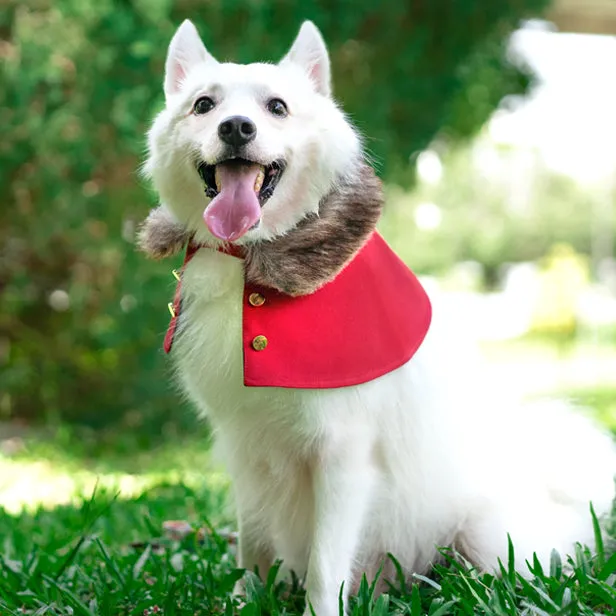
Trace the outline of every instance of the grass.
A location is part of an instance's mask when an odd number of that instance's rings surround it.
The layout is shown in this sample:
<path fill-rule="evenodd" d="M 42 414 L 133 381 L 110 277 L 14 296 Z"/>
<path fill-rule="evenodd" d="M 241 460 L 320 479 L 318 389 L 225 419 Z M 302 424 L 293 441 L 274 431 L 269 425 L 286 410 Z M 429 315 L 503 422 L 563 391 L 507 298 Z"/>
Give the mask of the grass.
<path fill-rule="evenodd" d="M 17 518 L 6 513 L 0 514 L 2 554 L 0 561 L 0 615 L 33 615 L 114 616 L 239 614 L 243 616 L 300 614 L 303 600 L 300 586 L 277 581 L 275 567 L 263 584 L 253 575 L 249 580 L 245 605 L 241 605 L 229 595 L 242 571 L 235 568 L 234 545 L 213 530 L 230 521 L 222 516 L 224 491 L 200 491 L 181 485 L 160 485 L 129 501 L 114 498 L 108 493 L 100 493 L 77 504 L 22 514 Z M 573 558 L 564 563 L 554 554 L 547 572 L 537 562 L 529 563 L 533 578 L 526 580 L 513 570 L 513 547 L 499 577 L 478 573 L 445 553 L 447 565 L 437 567 L 432 578 L 417 577 L 417 584 L 409 585 L 402 579 L 386 594 L 376 598 L 365 580 L 352 603 L 352 614 L 359 616 L 397 614 L 442 616 L 452 614 L 537 614 L 602 614 L 616 611 L 616 556 L 607 554 L 600 539 L 597 557 L 580 547 Z M 192 532 L 183 538 L 164 536 L 163 524 L 170 516 L 187 521 L 195 528 L 203 527 L 209 530 L 201 537 Z"/>
<path fill-rule="evenodd" d="M 0 615 L 95 615 L 124 616 L 238 614 L 243 616 L 301 614 L 303 598 L 300 586 L 279 581 L 274 568 L 264 584 L 252 575 L 248 584 L 246 603 L 241 605 L 229 595 L 241 572 L 235 566 L 235 545 L 221 529 L 233 528 L 233 513 L 227 506 L 228 479 L 211 460 L 205 431 L 190 438 L 168 437 L 167 442 L 143 448 L 129 432 L 108 437 L 90 433 L 79 433 L 63 428 L 43 437 L 17 439 L 3 455 L 0 441 L 0 584 Z M 530 579 L 523 578 L 511 568 L 512 552 L 499 577 L 480 573 L 445 552 L 445 564 L 436 567 L 429 578 L 419 576 L 411 586 L 401 578 L 387 594 L 377 598 L 366 581 L 350 605 L 354 616 L 410 615 L 567 615 L 616 613 L 616 555 L 604 547 L 609 540 L 597 532 L 596 557 L 584 546 L 563 563 L 555 554 L 548 569 L 542 570 L 537 562 L 529 563 Z M 569 378 L 575 368 L 565 368 L 563 385 L 546 392 L 536 389 L 534 379 L 527 379 L 529 394 L 563 393 L 575 402 L 588 406 L 616 432 L 616 386 L 609 380 L 589 386 L 583 373 L 578 380 Z M 505 364 L 507 372 L 517 369 L 522 381 L 528 364 L 530 376 L 542 365 L 552 364 L 554 358 L 542 347 L 492 345 L 490 352 Z M 207 529 L 206 533 L 192 532 L 181 538 L 165 533 L 165 521 L 185 520 L 195 529 Z"/>
<path fill-rule="evenodd" d="M 117 433 L 113 442 L 102 436 L 103 444 L 90 442 L 92 435 L 81 430 L 63 427 L 43 437 L 28 437 L 21 439 L 12 439 L 12 446 L 18 450 L 4 456 L 0 448 L 0 504 L 6 511 L 16 514 L 24 510 L 43 506 L 47 508 L 74 503 L 91 494 L 95 486 L 106 490 L 119 492 L 123 498 L 135 497 L 156 485 L 183 483 L 192 487 L 202 486 L 205 480 L 209 489 L 220 491 L 228 486 L 228 479 L 225 473 L 212 462 L 209 449 L 209 435 L 205 429 L 195 431 L 193 436 L 178 437 L 168 442 L 155 441 L 148 447 L 136 444 L 129 433 Z"/>

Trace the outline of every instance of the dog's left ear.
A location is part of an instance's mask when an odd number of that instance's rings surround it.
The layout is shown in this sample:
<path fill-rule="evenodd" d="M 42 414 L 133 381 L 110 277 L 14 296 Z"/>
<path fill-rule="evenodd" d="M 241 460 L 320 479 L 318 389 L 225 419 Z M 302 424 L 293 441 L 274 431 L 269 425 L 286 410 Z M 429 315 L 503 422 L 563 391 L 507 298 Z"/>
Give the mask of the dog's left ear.
<path fill-rule="evenodd" d="M 312 21 L 305 21 L 302 25 L 298 34 L 290 50 L 280 63 L 281 65 L 290 63 L 298 65 L 306 72 L 312 81 L 317 92 L 327 97 L 331 97 L 331 81 L 329 55 L 321 33 Z"/>

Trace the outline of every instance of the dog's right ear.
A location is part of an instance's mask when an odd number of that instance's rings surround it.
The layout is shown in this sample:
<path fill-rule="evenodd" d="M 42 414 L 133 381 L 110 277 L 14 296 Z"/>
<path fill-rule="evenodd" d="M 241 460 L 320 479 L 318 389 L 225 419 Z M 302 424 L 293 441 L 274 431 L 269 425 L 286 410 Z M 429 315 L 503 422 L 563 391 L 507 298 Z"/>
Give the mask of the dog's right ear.
<path fill-rule="evenodd" d="M 205 47 L 194 24 L 189 20 L 185 20 L 177 30 L 170 44 L 166 60 L 164 90 L 167 99 L 180 90 L 188 72 L 196 65 L 208 62 L 217 62 Z"/>

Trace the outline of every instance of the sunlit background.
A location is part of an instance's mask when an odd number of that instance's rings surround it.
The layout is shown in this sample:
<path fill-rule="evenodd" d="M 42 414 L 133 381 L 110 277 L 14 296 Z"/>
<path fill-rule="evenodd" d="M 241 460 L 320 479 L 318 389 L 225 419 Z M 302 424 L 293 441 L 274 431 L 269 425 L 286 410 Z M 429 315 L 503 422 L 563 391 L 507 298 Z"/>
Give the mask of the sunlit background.
<path fill-rule="evenodd" d="M 461 327 L 478 338 L 488 361 L 484 378 L 517 384 L 527 396 L 561 395 L 583 405 L 616 431 L 616 3 L 611 0 L 486 0 L 448 1 L 392 0 L 256 2 L 238 0 L 221 3 L 192 0 L 56 0 L 8 1 L 0 9 L 0 195 L 0 505 L 13 513 L 27 507 L 65 503 L 99 483 L 119 488 L 126 499 L 161 481 L 220 487 L 227 480 L 209 458 L 207 427 L 199 425 L 170 383 L 168 363 L 161 350 L 174 283 L 170 271 L 177 263 L 152 264 L 134 251 L 134 230 L 156 201 L 138 174 L 148 124 L 162 103 L 162 72 L 167 43 L 182 19 L 190 16 L 217 57 L 244 61 L 281 58 L 304 17 L 315 20 L 331 47 L 335 95 L 365 135 L 369 155 L 384 180 L 389 203 L 379 229 Z"/>

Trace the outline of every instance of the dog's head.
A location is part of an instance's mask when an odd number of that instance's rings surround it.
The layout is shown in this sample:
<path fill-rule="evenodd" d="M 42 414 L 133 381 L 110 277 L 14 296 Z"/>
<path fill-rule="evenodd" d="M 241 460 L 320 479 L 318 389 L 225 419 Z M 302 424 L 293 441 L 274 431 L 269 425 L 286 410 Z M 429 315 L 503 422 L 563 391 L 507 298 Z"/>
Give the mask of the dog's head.
<path fill-rule="evenodd" d="M 286 233 L 308 214 L 318 212 L 319 202 L 335 185 L 338 180 L 353 172 L 361 155 L 360 139 L 331 98 L 329 57 L 321 35 L 312 22 L 305 22 L 287 55 L 276 65 L 219 63 L 205 48 L 193 24 L 185 20 L 172 39 L 167 56 L 164 86 L 166 106 L 156 119 L 149 135 L 149 157 L 144 168 L 152 179 L 162 201 L 180 223 L 185 225 L 198 240 L 209 241 L 214 237 L 224 241 L 250 242 L 272 238 Z"/>

